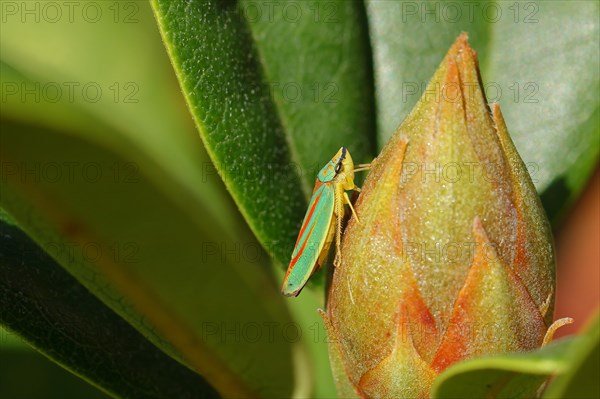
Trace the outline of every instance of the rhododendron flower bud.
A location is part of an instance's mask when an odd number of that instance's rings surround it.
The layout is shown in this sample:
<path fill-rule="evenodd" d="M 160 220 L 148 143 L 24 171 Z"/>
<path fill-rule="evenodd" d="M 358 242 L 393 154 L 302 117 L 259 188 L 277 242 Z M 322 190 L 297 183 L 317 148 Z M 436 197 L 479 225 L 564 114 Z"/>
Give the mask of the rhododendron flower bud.
<path fill-rule="evenodd" d="M 324 317 L 330 340 L 330 356 L 341 397 L 389 398 L 394 397 L 427 397 L 432 383 L 438 374 L 455 362 L 481 355 L 534 350 L 543 344 L 545 336 L 551 337 L 554 300 L 554 254 L 550 226 L 528 173 L 511 140 L 498 105 L 488 106 L 481 85 L 475 52 L 467 45 L 467 37 L 463 34 L 458 38 L 437 70 L 422 97 L 374 162 L 355 206 L 360 222 L 352 218 L 343 236 L 341 264 L 335 269 Z"/>

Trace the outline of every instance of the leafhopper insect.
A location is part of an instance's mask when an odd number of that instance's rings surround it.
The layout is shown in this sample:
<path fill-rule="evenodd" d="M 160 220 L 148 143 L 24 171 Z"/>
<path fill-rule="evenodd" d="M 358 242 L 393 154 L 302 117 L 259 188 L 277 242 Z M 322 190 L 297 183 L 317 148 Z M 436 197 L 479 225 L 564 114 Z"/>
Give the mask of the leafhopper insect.
<path fill-rule="evenodd" d="M 315 271 L 326 261 L 328 251 L 335 235 L 336 243 L 336 250 L 334 266 L 339 265 L 341 258 L 341 231 L 344 214 L 344 205 L 348 204 L 355 218 L 360 221 L 345 190 L 361 191 L 354 183 L 354 172 L 369 169 L 370 165 L 360 165 L 356 170 L 348 149 L 342 146 L 335 155 L 318 173 L 312 196 L 295 245 L 287 271 L 285 275 L 281 292 L 287 296 L 297 296 Z"/>

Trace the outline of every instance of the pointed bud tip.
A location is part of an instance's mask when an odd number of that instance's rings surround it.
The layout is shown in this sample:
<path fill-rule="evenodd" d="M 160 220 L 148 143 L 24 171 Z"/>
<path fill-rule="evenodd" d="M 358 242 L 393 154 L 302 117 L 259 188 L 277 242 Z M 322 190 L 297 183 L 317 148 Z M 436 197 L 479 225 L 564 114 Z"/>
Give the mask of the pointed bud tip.
<path fill-rule="evenodd" d="M 468 40 L 468 35 L 466 32 L 462 32 L 454 42 L 448 51 L 448 55 L 457 56 L 466 56 L 471 58 L 476 59 L 476 51 L 469 45 Z"/>

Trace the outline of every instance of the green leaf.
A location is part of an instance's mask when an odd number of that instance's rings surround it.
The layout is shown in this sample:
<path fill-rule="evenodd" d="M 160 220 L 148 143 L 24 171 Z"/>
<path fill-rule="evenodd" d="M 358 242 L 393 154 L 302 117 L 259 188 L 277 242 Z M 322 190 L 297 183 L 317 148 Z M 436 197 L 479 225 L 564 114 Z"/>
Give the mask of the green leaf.
<path fill-rule="evenodd" d="M 11 217 L 1 208 L 0 209 L 0 221 L 4 222 L 10 225 L 14 225 L 15 224 Z"/>
<path fill-rule="evenodd" d="M 599 91 L 600 48 L 598 44 L 600 3 L 586 1 L 558 2 L 525 1 L 511 2 L 488 2 L 482 1 L 457 3 L 401 2 L 368 0 L 367 7 L 374 61 L 378 117 L 378 146 L 382 147 L 415 104 L 448 48 L 463 30 L 469 34 L 472 47 L 478 51 L 482 77 L 489 101 L 499 102 L 515 145 L 527 165 L 551 220 L 556 223 L 566 208 L 579 194 L 596 166 L 600 147 L 598 138 L 600 134 Z M 428 95 L 445 95 L 441 89 Z"/>
<path fill-rule="evenodd" d="M 302 351 L 300 343 L 282 340 L 281 329 L 291 322 L 271 274 L 270 260 L 247 228 L 208 159 L 180 93 L 147 2 L 89 2 L 80 5 L 99 9 L 104 18 L 94 23 L 80 20 L 23 24 L 19 16 L 3 21 L 1 59 L 3 94 L 0 153 L 2 159 L 0 203 L 13 220 L 85 287 L 165 353 L 204 376 L 224 396 L 287 397 L 294 388 L 293 363 Z M 99 86 L 104 94 L 95 102 L 78 91 L 72 99 L 66 91 L 55 102 L 45 90 L 73 82 L 81 87 L 88 83 Z M 116 6 L 121 12 L 135 10 L 135 21 L 114 20 Z M 132 93 L 125 85 L 132 82 L 138 90 L 130 103 L 121 97 Z M 6 87 L 17 88 L 15 95 L 4 91 Z M 243 336 L 247 333 L 261 334 L 260 338 Z"/>
<path fill-rule="evenodd" d="M 287 264 L 317 172 L 342 145 L 347 146 L 357 161 L 368 161 L 372 156 L 369 136 L 373 129 L 373 106 L 369 59 L 369 50 L 363 6 L 360 2 L 337 1 L 295 2 L 285 5 L 277 2 L 259 1 L 226 2 L 213 0 L 192 2 L 180 0 L 153 0 L 152 4 L 165 43 L 197 127 L 209 153 L 225 183 L 251 228 L 263 245 L 282 264 Z"/>
<path fill-rule="evenodd" d="M 111 397 L 99 390 L 77 376 L 64 369 L 25 344 L 18 350 L 11 348 L 4 348 L 0 343 L 0 356 L 2 360 L 0 364 L 0 398 L 14 398 L 75 399 L 83 398 L 90 399 L 106 399 Z M 35 380 L 34 384 L 30 383 Z"/>
<path fill-rule="evenodd" d="M 300 384 L 297 385 L 294 397 L 299 398 L 309 397 L 314 398 L 337 398 L 337 394 L 330 365 L 327 347 L 328 343 L 325 327 L 322 319 L 316 310 L 322 306 L 322 299 L 316 295 L 305 295 L 301 301 L 289 300 L 288 305 L 298 329 L 301 333 L 307 350 L 307 359 L 310 363 L 309 375 L 302 376 L 298 379 Z M 307 372 L 298 366 L 297 370 Z M 314 382 L 313 384 L 306 383 L 307 381 Z M 283 279 L 283 271 L 281 276 Z"/>
<path fill-rule="evenodd" d="M 198 375 L 163 353 L 83 287 L 18 228 L 0 222 L 0 301 L 3 305 L 0 314 L 0 322 L 23 337 L 36 348 L 65 367 L 115 396 L 155 398 L 174 397 L 218 397 L 212 387 Z M 11 368 L 0 373 L 0 378 L 16 378 L 19 367 L 18 350 L 9 351 L 3 347 L 1 367 Z M 67 378 L 59 385 L 64 395 L 68 391 L 71 395 L 105 397 Z M 30 365 L 28 378 L 36 378 L 35 390 L 39 388 L 50 375 L 61 376 L 59 371 L 39 363 L 46 370 L 42 376 L 33 374 Z M 31 388 L 21 388 L 18 393 L 4 391 L 3 397 L 31 395 Z M 47 396 L 59 397 L 56 392 L 37 392 Z M 67 382 L 71 389 L 74 384 L 77 390 L 67 389 Z M 0 387 L 10 386 L 6 380 Z M 29 361 L 33 360 L 32 354 L 28 354 Z"/>
<path fill-rule="evenodd" d="M 551 375 L 564 372 L 569 364 L 568 356 L 570 349 L 577 343 L 569 339 L 565 339 L 551 344 L 538 350 L 527 353 L 519 353 L 488 357 L 477 358 L 460 362 L 450 367 L 437 377 L 432 388 L 432 397 L 437 399 L 448 398 L 530 398 L 535 396 L 542 383 Z"/>
<path fill-rule="evenodd" d="M 179 191 L 185 190 L 195 203 L 218 217 L 221 225 L 234 236 L 245 229 L 223 184 L 216 175 L 187 110 L 155 24 L 150 5 L 146 2 L 92 2 L 78 2 L 70 18 L 66 6 L 60 10 L 65 14 L 55 22 L 45 17 L 35 24 L 35 12 L 23 23 L 19 8 L 14 15 L 7 12 L 2 27 L 0 65 L 0 78 L 3 93 L 1 114 L 4 118 L 50 128 L 101 145 L 114 151 L 133 164 L 151 158 L 152 162 L 144 165 L 150 171 L 148 175 L 164 193 L 179 201 Z M 131 175 L 137 172 L 131 163 L 121 174 Z M 244 232 L 239 238 L 243 240 L 250 235 Z M 169 173 L 169 179 L 162 179 L 163 173 Z M 55 8 L 51 5 L 46 8 L 49 12 Z"/>
<path fill-rule="evenodd" d="M 132 181 L 113 174 L 126 161 L 107 150 L 80 139 L 49 130 L 2 120 L 0 154 L 3 160 L 1 203 L 18 224 L 85 286 L 160 348 L 203 375 L 220 394 L 227 397 L 253 396 L 274 397 L 287 396 L 293 387 L 292 343 L 282 338 L 281 330 L 290 321 L 275 282 L 270 275 L 267 256 L 255 241 L 238 241 L 229 237 L 214 217 L 205 210 L 182 208 L 153 184 L 144 167 L 149 161 L 139 164 L 139 174 Z M 57 165 L 93 165 L 94 174 L 54 175 Z M 163 173 L 159 177 L 167 180 L 170 175 Z M 190 197 L 182 196 L 181 201 L 191 201 Z M 38 168 L 40 174 L 27 174 Z"/>
<path fill-rule="evenodd" d="M 570 354 L 570 363 L 568 371 L 558 377 L 553 381 L 544 394 L 544 398 L 548 399 L 563 398 L 595 398 L 600 397 L 600 380 L 597 378 L 600 373 L 600 316 L 596 315 L 586 331 L 582 333 L 576 346 L 573 347 Z"/>

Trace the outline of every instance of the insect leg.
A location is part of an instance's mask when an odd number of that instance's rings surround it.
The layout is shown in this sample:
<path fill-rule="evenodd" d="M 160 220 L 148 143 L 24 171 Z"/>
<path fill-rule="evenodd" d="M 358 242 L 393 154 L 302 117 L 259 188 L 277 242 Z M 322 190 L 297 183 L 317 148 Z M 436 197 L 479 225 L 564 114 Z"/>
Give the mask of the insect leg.
<path fill-rule="evenodd" d="M 360 225 L 360 221 L 350 200 L 346 192 L 343 193 L 345 201 L 348 205 L 349 205 L 352 212 L 352 213 Z"/>
<path fill-rule="evenodd" d="M 354 167 L 354 172 L 367 170 L 371 169 L 371 163 L 367 164 L 357 164 L 355 169 Z"/>

